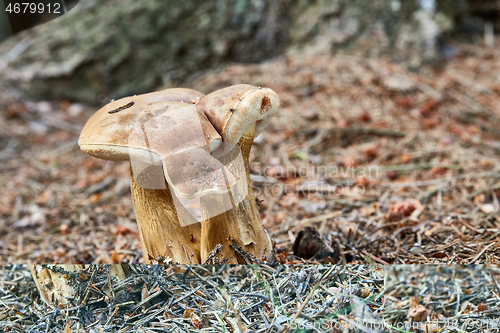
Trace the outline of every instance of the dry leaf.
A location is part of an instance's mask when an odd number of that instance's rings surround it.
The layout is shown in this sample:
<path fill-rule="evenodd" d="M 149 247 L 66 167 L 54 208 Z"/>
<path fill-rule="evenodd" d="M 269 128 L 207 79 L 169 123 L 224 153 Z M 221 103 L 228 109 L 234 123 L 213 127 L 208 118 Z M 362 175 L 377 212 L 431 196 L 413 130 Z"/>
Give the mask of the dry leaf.
<path fill-rule="evenodd" d="M 409 154 L 402 154 L 400 160 L 402 161 L 400 162 L 404 164 L 408 163 L 411 157 Z"/>
<path fill-rule="evenodd" d="M 66 224 L 61 224 L 60 229 L 60 234 L 63 235 L 67 235 L 69 231 L 69 226 Z"/>
<path fill-rule="evenodd" d="M 64 333 L 71 333 L 73 332 L 70 327 L 69 323 L 67 323 L 64 330 Z"/>
<path fill-rule="evenodd" d="M 482 194 L 479 194 L 475 196 L 473 202 L 474 200 L 474 204 L 479 205 L 484 203 L 485 199 L 485 194 L 481 193 Z"/>
<path fill-rule="evenodd" d="M 477 307 L 475 312 L 482 312 L 488 310 L 488 306 L 483 303 L 480 303 Z"/>
<path fill-rule="evenodd" d="M 183 314 L 183 318 L 188 318 L 192 315 L 190 314 L 193 314 L 195 310 L 191 308 L 188 308 L 184 310 Z"/>
<path fill-rule="evenodd" d="M 363 152 L 367 159 L 371 159 L 369 160 L 376 158 L 379 154 L 379 148 L 380 148 L 379 144 L 375 143 L 370 143 L 363 148 Z"/>
<path fill-rule="evenodd" d="M 91 203 L 96 203 L 101 199 L 102 195 L 102 193 L 94 193 L 96 194 L 92 194 L 89 198 L 89 199 Z"/>
<path fill-rule="evenodd" d="M 419 299 L 416 297 L 412 297 L 410 300 L 410 307 L 408 313 L 408 318 L 415 322 L 421 322 L 426 321 L 427 317 L 431 315 L 431 310 L 427 309 L 425 306 L 419 304 Z"/>
<path fill-rule="evenodd" d="M 394 180 L 398 178 L 399 176 L 397 172 L 393 170 L 388 170 L 387 172 L 386 170 L 386 175 L 390 180 Z"/>
<path fill-rule="evenodd" d="M 283 208 L 288 209 L 292 207 L 294 205 L 299 201 L 299 195 L 295 193 L 289 193 L 282 197 L 279 201 L 279 203 Z"/>
<path fill-rule="evenodd" d="M 135 234 L 136 234 L 135 230 L 133 230 L 126 226 L 120 225 L 119 225 L 115 227 L 113 233 L 115 236 L 118 235 Z"/>
<path fill-rule="evenodd" d="M 141 301 L 143 301 L 149 297 L 149 294 L 146 284 L 144 284 L 141 291 Z"/>
<path fill-rule="evenodd" d="M 199 316 L 195 313 L 193 312 L 190 317 L 191 323 L 195 328 L 200 329 L 203 327 L 203 322 Z"/>
<path fill-rule="evenodd" d="M 113 251 L 113 253 L 111 255 L 111 259 L 114 264 L 115 262 L 115 264 L 120 262 L 120 258 L 119 254 L 115 251 Z"/>
<path fill-rule="evenodd" d="M 437 102 L 433 99 L 428 99 L 424 104 L 420 106 L 419 111 L 422 116 L 429 116 L 435 109 L 437 105 Z"/>
<path fill-rule="evenodd" d="M 411 202 L 407 201 L 403 201 L 392 206 L 389 210 L 385 217 L 388 221 L 398 221 L 405 217 L 409 217 L 413 212 L 416 208 L 414 204 Z"/>
<path fill-rule="evenodd" d="M 370 184 L 371 183 L 369 179 L 365 176 L 357 176 L 354 181 L 354 185 L 360 185 L 364 187 L 365 188 L 367 188 Z"/>

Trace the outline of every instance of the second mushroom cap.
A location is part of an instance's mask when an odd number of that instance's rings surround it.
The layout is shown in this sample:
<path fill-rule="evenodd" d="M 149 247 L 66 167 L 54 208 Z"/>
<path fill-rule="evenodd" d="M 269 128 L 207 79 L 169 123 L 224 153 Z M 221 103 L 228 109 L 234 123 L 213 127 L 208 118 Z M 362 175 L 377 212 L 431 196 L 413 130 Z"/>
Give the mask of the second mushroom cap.
<path fill-rule="evenodd" d="M 202 97 L 195 103 L 197 108 L 203 111 L 225 142 L 237 143 L 244 133 L 250 128 L 255 125 L 255 131 L 254 136 L 259 135 L 263 129 L 267 126 L 273 116 L 277 111 L 279 107 L 279 99 L 276 93 L 272 89 L 258 87 L 246 84 L 240 84 L 221 89 Z"/>

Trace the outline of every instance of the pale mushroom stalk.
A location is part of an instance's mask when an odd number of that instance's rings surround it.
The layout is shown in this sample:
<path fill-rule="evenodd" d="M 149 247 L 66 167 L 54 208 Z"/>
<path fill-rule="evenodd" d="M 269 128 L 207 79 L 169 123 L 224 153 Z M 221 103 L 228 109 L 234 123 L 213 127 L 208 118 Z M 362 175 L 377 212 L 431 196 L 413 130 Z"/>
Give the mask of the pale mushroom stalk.
<path fill-rule="evenodd" d="M 228 263 L 237 263 L 242 261 L 229 246 L 234 243 L 258 259 L 269 256 L 272 249 L 271 241 L 260 220 L 260 216 L 251 184 L 249 168 L 249 156 L 254 137 L 259 134 L 268 123 L 279 107 L 279 100 L 275 92 L 270 89 L 257 87 L 249 85 L 236 85 L 209 94 L 200 99 L 196 104 L 198 108 L 204 111 L 208 118 L 222 137 L 224 142 L 236 143 L 240 150 L 243 158 L 246 182 L 244 182 L 247 194 L 244 200 L 235 205 L 232 209 L 214 217 L 208 217 L 203 220 L 201 226 L 201 257 L 205 258 L 209 252 L 213 250 L 217 244 L 224 245 L 220 253 L 228 259 Z M 202 199 L 202 208 L 221 204 L 221 198 L 216 196 L 207 196 Z M 230 190 L 230 198 L 233 192 Z"/>
<path fill-rule="evenodd" d="M 266 231 L 263 227 L 260 219 L 260 215 L 251 183 L 249 161 L 250 150 L 254 139 L 255 132 L 255 128 L 253 125 L 244 133 L 238 142 L 238 145 L 241 149 L 245 166 L 247 179 L 248 191 L 247 199 L 240 205 L 236 207 L 236 214 L 239 221 L 244 221 L 239 223 L 241 229 L 246 226 L 247 233 L 253 230 L 255 239 L 254 243 L 245 244 L 251 253 L 258 257 L 261 257 L 270 253 L 272 246 L 270 239 Z"/>
<path fill-rule="evenodd" d="M 186 264 L 200 264 L 200 239 L 201 227 L 199 223 L 182 227 L 179 222 L 178 214 L 173 207 L 175 207 L 174 200 L 168 186 L 164 189 L 146 189 L 137 185 L 131 167 L 131 190 L 134 203 L 134 209 L 138 223 L 140 239 L 143 252 L 146 262 L 163 258 L 170 258 L 175 262 Z"/>

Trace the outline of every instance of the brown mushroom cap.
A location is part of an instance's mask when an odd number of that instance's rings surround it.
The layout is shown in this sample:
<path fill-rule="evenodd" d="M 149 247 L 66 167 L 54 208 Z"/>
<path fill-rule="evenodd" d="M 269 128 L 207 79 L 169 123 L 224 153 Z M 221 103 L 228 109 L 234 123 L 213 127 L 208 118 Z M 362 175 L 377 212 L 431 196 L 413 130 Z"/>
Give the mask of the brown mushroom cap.
<path fill-rule="evenodd" d="M 186 198 L 195 198 L 208 193 L 223 193 L 227 191 L 227 187 L 235 185 L 235 180 L 231 172 L 210 154 L 221 144 L 221 138 L 203 112 L 197 109 L 194 104 L 203 94 L 193 90 L 176 88 L 148 94 L 123 98 L 108 104 L 95 113 L 84 126 L 79 141 L 80 149 L 91 156 L 109 160 L 126 160 L 156 163 L 162 162 L 165 179 Z"/>
<path fill-rule="evenodd" d="M 235 143 L 239 140 L 245 131 L 253 125 L 255 125 L 255 137 L 265 128 L 279 108 L 279 99 L 276 93 L 272 90 L 268 88 L 262 88 L 245 84 L 241 84 L 218 90 L 201 98 L 200 100 L 196 102 L 196 107 L 203 111 L 215 128 L 221 135 L 224 141 Z"/>
<path fill-rule="evenodd" d="M 88 154 L 98 158 L 110 160 L 128 160 L 129 148 L 142 148 L 129 146 L 129 136 L 133 128 L 138 124 L 143 124 L 154 118 L 163 114 L 167 111 L 195 103 L 204 95 L 196 90 L 181 88 L 175 88 L 147 94 L 122 98 L 106 105 L 95 113 L 86 123 L 80 135 L 79 142 L 81 150 Z M 220 137 L 216 131 L 212 130 L 210 124 L 204 115 L 199 114 L 200 122 L 206 132 L 206 141 L 213 152 L 220 144 Z"/>

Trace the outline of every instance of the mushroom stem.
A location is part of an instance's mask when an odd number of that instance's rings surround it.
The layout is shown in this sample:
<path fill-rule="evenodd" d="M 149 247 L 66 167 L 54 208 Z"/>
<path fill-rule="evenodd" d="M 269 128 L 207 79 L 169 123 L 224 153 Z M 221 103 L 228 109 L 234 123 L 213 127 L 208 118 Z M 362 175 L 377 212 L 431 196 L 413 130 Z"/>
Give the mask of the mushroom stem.
<path fill-rule="evenodd" d="M 221 214 L 214 216 L 210 212 L 214 209 L 220 209 L 220 207 L 224 207 L 224 198 L 220 195 L 207 195 L 201 198 L 200 198 L 202 218 L 203 220 L 201 223 L 201 258 L 206 259 L 211 251 L 219 244 L 223 246 L 218 255 L 227 260 L 225 263 L 230 264 L 237 264 L 238 262 L 237 258 L 229 245 L 231 244 L 231 238 L 237 237 L 239 231 L 238 227 L 234 223 L 236 220 L 235 209 L 233 209 L 226 211 Z"/>
<path fill-rule="evenodd" d="M 175 204 L 169 188 L 165 181 L 165 189 L 147 189 L 139 187 L 137 184 L 131 168 L 131 188 L 134 204 L 134 208 L 138 224 L 144 259 L 146 263 L 150 263 L 151 261 L 169 257 L 174 263 L 189 264 L 200 264 L 200 227 L 199 223 L 186 226 L 181 226 Z"/>
<path fill-rule="evenodd" d="M 243 159 L 246 180 L 247 192 L 246 198 L 236 205 L 234 203 L 233 193 L 229 190 L 229 198 L 233 208 L 211 218 L 209 212 L 216 207 L 224 207 L 228 198 L 220 195 L 212 195 L 201 197 L 201 203 L 203 220 L 201 224 L 201 258 L 206 258 L 209 253 L 219 244 L 223 245 L 223 249 L 218 253 L 225 258 L 229 264 L 244 263 L 234 252 L 230 246 L 233 242 L 247 252 L 260 259 L 269 255 L 272 247 L 269 236 L 262 226 L 259 213 L 250 180 L 249 167 L 249 155 L 254 136 L 255 126 L 251 126 L 243 135 L 237 144 L 241 151 Z"/>
<path fill-rule="evenodd" d="M 263 227 L 261 222 L 260 215 L 256 202 L 250 178 L 249 159 L 250 151 L 254 138 L 255 128 L 253 125 L 243 134 L 238 143 L 242 154 L 246 172 L 248 192 L 246 199 L 235 208 L 236 220 L 240 230 L 242 243 L 242 248 L 259 259 L 270 254 L 272 247 L 271 241 L 266 231 Z"/>

